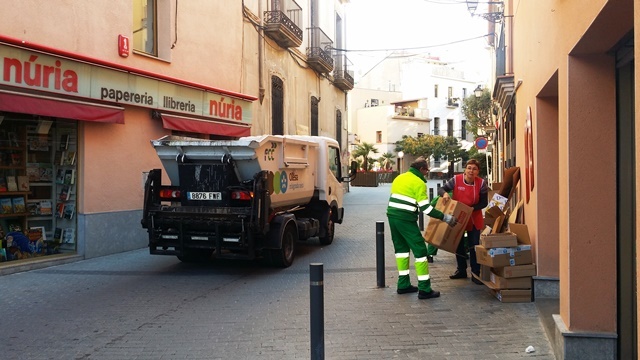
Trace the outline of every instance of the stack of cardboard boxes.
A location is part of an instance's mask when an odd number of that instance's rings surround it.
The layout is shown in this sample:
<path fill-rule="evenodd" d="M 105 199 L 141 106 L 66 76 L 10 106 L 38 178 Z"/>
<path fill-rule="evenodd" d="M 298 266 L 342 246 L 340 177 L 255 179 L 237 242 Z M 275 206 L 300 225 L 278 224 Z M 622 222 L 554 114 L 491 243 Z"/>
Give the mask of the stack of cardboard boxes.
<path fill-rule="evenodd" d="M 514 168 L 509 173 L 505 172 L 505 176 L 510 180 L 506 183 L 494 184 L 488 207 L 485 212 L 485 228 L 480 238 L 480 245 L 475 246 L 477 261 L 481 266 L 479 278 L 501 302 L 530 302 L 532 298 L 532 278 L 536 272 L 528 229 L 526 225 L 517 223 L 518 214 L 521 204 L 519 202 L 511 211 L 507 205 L 511 202 L 519 181 L 519 168 Z"/>
<path fill-rule="evenodd" d="M 531 302 L 532 277 L 536 272 L 527 226 L 523 224 L 509 223 L 508 232 L 500 233 L 485 233 L 481 235 L 480 245 L 475 246 L 477 261 L 481 266 L 479 278 L 501 302 Z"/>

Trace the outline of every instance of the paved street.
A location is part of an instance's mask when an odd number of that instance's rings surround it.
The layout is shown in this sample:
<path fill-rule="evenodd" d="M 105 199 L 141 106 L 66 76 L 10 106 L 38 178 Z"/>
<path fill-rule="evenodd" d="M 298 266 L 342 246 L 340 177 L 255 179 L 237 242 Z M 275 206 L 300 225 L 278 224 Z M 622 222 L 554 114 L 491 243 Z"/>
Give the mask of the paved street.
<path fill-rule="evenodd" d="M 385 231 L 386 288 L 377 288 L 376 276 L 375 221 L 384 219 L 390 185 L 377 188 L 353 188 L 346 196 L 346 221 L 336 227 L 336 239 L 331 246 L 321 247 L 315 239 L 299 244 L 296 262 L 288 269 L 266 268 L 256 263 L 219 261 L 208 264 L 184 264 L 174 257 L 149 255 L 145 249 L 0 277 L 0 301 L 3 311 L 0 319 L 2 359 L 273 359 L 310 359 L 309 263 L 324 263 L 325 359 L 555 359 L 534 303 L 499 303 L 484 286 L 475 285 L 468 280 L 451 280 L 447 277 L 455 270 L 454 256 L 441 251 L 431 268 L 433 288 L 443 293 L 439 299 L 418 300 L 416 294 L 396 295 L 395 285 L 397 275 L 388 226 Z M 536 351 L 528 354 L 524 351 L 530 344 Z"/>

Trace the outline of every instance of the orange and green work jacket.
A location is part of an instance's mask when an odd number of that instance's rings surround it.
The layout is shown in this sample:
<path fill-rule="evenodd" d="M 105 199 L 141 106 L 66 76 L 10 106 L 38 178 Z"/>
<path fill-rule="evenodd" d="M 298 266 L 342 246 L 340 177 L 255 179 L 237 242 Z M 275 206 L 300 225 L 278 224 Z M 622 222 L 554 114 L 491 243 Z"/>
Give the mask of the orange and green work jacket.
<path fill-rule="evenodd" d="M 414 168 L 410 167 L 408 171 L 397 176 L 393 182 L 391 188 L 391 193 L 387 210 L 387 217 L 408 221 L 417 221 L 419 211 L 425 213 L 429 216 L 442 220 L 444 214 L 430 205 L 426 191 L 426 181 L 420 171 Z"/>

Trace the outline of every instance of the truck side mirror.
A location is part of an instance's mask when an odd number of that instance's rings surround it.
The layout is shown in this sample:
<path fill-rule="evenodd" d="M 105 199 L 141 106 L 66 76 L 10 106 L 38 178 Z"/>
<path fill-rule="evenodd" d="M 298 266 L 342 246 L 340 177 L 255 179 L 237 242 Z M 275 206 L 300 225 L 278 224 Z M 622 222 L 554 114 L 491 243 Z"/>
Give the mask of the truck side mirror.
<path fill-rule="evenodd" d="M 357 173 L 358 165 L 356 161 L 352 161 L 350 165 L 350 172 L 348 177 L 343 177 L 342 180 L 344 182 L 350 182 L 354 180 L 357 175 Z"/>

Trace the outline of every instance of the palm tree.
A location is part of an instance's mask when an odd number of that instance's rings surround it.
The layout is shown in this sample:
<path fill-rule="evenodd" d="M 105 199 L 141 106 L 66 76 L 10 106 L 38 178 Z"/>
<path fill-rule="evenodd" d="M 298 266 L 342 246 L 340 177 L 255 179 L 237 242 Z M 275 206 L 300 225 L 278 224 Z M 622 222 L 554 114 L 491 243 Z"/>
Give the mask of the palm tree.
<path fill-rule="evenodd" d="M 395 156 L 391 153 L 387 152 L 383 154 L 380 156 L 379 161 L 385 170 L 390 170 L 395 163 L 396 162 L 392 160 Z"/>
<path fill-rule="evenodd" d="M 378 154 L 378 150 L 373 144 L 365 142 L 360 143 L 353 152 L 354 158 L 363 157 L 363 166 L 365 172 L 369 171 L 369 162 L 368 160 L 370 153 Z"/>

